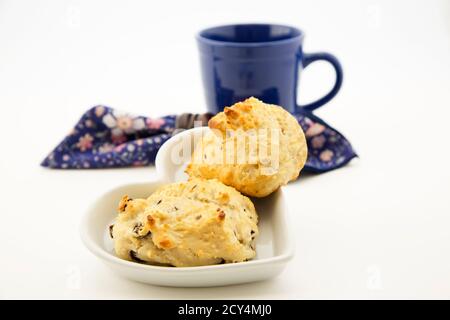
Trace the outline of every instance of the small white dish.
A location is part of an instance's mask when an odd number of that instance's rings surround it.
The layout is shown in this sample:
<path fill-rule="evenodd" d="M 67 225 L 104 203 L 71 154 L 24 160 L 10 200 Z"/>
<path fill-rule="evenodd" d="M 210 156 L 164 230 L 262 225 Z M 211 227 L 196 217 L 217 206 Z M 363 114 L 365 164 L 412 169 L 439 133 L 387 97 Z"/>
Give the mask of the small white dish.
<path fill-rule="evenodd" d="M 90 208 L 82 221 L 80 231 L 83 242 L 90 251 L 120 275 L 136 281 L 155 285 L 185 287 L 204 287 L 228 285 L 252 282 L 268 279 L 277 276 L 284 268 L 293 255 L 293 243 L 287 216 L 288 212 L 281 189 L 267 197 L 259 199 L 252 199 L 258 212 L 260 233 L 256 241 L 256 249 L 257 255 L 253 260 L 240 263 L 180 268 L 155 266 L 126 261 L 119 258 L 115 255 L 113 248 L 113 241 L 110 237 L 108 228 L 113 222 L 117 214 L 116 210 L 121 197 L 126 194 L 133 198 L 146 198 L 157 188 L 163 184 L 187 179 L 183 171 L 187 161 L 175 163 L 171 160 L 171 154 L 178 151 L 180 140 L 189 139 L 209 128 L 195 128 L 180 133 L 168 140 L 161 148 L 156 159 L 156 167 L 159 177 L 159 182 L 140 184 L 130 184 L 115 188 L 101 196 Z M 189 153 L 189 158 L 195 143 L 191 143 L 191 147 L 186 149 Z"/>

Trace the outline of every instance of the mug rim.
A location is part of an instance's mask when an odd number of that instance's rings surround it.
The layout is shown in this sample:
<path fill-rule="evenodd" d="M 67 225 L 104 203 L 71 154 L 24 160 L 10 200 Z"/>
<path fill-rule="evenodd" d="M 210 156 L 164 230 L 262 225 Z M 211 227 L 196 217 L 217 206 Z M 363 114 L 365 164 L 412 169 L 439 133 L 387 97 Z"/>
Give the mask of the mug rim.
<path fill-rule="evenodd" d="M 201 30 L 196 34 L 196 38 L 199 42 L 203 42 L 212 45 L 227 47 L 254 47 L 263 46 L 278 45 L 288 43 L 295 41 L 304 37 L 304 32 L 299 28 L 288 25 L 272 23 L 236 23 L 234 24 L 224 24 L 210 27 Z M 260 26 L 283 27 L 288 28 L 298 33 L 298 35 L 285 39 L 257 42 L 240 42 L 230 41 L 214 40 L 206 37 L 202 34 L 213 29 L 228 27 L 235 27 L 237 26 Z"/>

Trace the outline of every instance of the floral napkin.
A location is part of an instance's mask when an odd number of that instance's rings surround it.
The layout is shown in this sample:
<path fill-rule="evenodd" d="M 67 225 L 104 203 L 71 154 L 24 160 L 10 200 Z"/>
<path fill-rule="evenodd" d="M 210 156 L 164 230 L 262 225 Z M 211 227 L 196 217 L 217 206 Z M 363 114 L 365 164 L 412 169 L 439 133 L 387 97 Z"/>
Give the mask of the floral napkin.
<path fill-rule="evenodd" d="M 201 121 L 205 126 L 211 115 L 207 114 L 199 115 L 188 114 L 178 115 L 170 115 L 159 118 L 152 118 L 141 116 L 136 116 L 104 106 L 95 106 L 86 112 L 71 131 L 63 140 L 43 161 L 41 165 L 48 168 L 72 169 L 108 168 L 151 165 L 154 161 L 157 153 L 162 144 L 181 129 L 192 128 L 195 120 Z M 294 115 L 305 132 L 308 145 L 308 158 L 304 170 L 314 172 L 324 172 L 338 168 L 344 165 L 356 156 L 349 141 L 341 134 L 315 115 L 307 111 L 302 112 Z"/>

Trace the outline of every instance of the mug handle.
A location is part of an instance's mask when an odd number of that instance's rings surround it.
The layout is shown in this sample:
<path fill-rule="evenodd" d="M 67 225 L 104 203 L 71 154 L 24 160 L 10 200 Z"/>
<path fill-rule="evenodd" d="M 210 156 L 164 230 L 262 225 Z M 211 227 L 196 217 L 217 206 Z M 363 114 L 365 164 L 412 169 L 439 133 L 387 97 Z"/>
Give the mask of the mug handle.
<path fill-rule="evenodd" d="M 322 60 L 329 62 L 334 68 L 336 73 L 336 78 L 335 83 L 333 87 L 326 95 L 314 102 L 304 105 L 297 107 L 302 108 L 307 110 L 312 111 L 320 107 L 328 102 L 337 94 L 341 87 L 343 79 L 343 72 L 342 67 L 337 58 L 331 54 L 323 52 L 318 53 L 306 54 L 303 55 L 302 64 L 304 69 L 313 62 L 317 61 Z"/>

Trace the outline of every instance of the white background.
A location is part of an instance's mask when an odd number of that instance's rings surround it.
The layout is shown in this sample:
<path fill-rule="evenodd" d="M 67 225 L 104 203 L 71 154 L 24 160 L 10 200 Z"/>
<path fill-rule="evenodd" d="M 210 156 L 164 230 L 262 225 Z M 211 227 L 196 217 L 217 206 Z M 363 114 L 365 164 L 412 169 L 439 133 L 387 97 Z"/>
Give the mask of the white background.
<path fill-rule="evenodd" d="M 1 216 L 0 229 L 0 298 L 7 298 L 408 298 L 450 298 L 450 164 L 449 160 L 450 76 L 450 1 L 298 1 L 120 1 L 0 1 L 0 171 Z M 89 171 L 55 171 L 39 167 L 39 163 L 64 136 L 88 107 L 101 103 L 135 113 L 153 116 L 190 111 L 201 112 L 205 109 L 194 36 L 200 28 L 232 22 L 275 22 L 298 26 L 306 32 L 305 52 L 328 51 L 337 55 L 343 64 L 345 76 L 341 94 L 317 113 L 350 138 L 360 157 L 345 168 L 318 176 L 305 176 L 285 187 L 296 229 L 296 256 L 282 275 L 271 281 L 238 286 L 204 289 L 185 289 L 154 287 L 128 281 L 113 274 L 81 245 L 78 234 L 78 224 L 88 205 L 100 194 L 116 185 L 155 179 L 154 168 Z M 332 85 L 333 73 L 329 65 L 316 63 L 302 75 L 300 101 L 304 103 L 322 95 Z"/>

